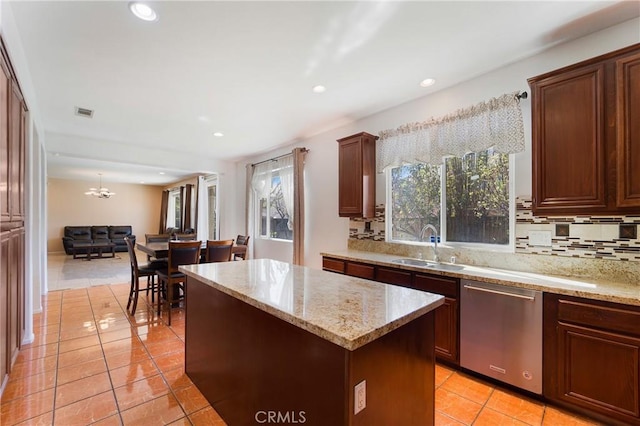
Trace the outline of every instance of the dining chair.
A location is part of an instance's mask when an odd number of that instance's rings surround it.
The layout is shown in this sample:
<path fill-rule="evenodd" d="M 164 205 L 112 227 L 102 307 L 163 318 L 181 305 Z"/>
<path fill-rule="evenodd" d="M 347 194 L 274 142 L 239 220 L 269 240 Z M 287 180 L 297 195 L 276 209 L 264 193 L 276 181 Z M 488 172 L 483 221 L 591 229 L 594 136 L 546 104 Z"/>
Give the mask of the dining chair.
<path fill-rule="evenodd" d="M 168 318 L 167 324 L 171 326 L 171 315 L 172 305 L 184 298 L 186 275 L 179 271 L 179 266 L 199 263 L 200 259 L 201 241 L 169 241 L 168 245 L 168 265 L 166 269 L 161 269 L 156 272 L 159 281 L 158 312 L 161 316 L 162 306 L 165 305 L 167 310 Z M 182 290 L 183 295 L 178 294 Z"/>
<path fill-rule="evenodd" d="M 180 241 L 194 241 L 197 239 L 197 235 L 192 233 L 176 233 L 175 236 L 176 239 Z"/>
<path fill-rule="evenodd" d="M 168 242 L 170 239 L 170 234 L 145 234 L 145 243 Z M 166 266 L 167 259 L 156 259 L 149 255 L 147 255 L 147 261 L 155 263 L 156 262 L 161 262 L 165 264 L 159 266 Z"/>
<path fill-rule="evenodd" d="M 250 237 L 248 236 L 238 235 L 236 239 L 236 245 L 233 249 L 233 259 L 236 260 L 240 259 L 244 260 L 246 258 L 246 254 L 248 243 Z"/>
<path fill-rule="evenodd" d="M 168 242 L 170 239 L 170 234 L 145 234 L 145 239 L 146 243 L 161 242 Z"/>
<path fill-rule="evenodd" d="M 138 264 L 137 257 L 134 248 L 133 242 L 128 236 L 123 239 L 125 240 L 130 261 L 131 271 L 131 284 L 127 306 L 127 312 L 131 306 L 131 315 L 134 315 L 137 307 L 139 292 L 145 290 L 148 298 L 149 290 L 151 290 L 151 299 L 153 303 L 155 299 L 154 296 L 158 285 L 155 280 L 156 272 L 161 265 L 149 263 L 142 266 Z M 140 277 L 147 277 L 147 284 L 145 288 L 140 289 Z"/>
<path fill-rule="evenodd" d="M 232 252 L 234 240 L 230 239 L 231 240 L 208 240 L 206 248 L 205 261 L 206 263 L 221 262 L 226 262 L 232 260 Z"/>

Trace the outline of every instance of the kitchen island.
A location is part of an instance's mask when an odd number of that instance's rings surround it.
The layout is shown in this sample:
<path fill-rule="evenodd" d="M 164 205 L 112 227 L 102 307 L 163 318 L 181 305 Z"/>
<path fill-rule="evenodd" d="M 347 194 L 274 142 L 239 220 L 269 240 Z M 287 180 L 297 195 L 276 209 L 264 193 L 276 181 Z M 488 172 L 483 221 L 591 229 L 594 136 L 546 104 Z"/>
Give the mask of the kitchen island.
<path fill-rule="evenodd" d="M 434 423 L 434 310 L 444 302 L 441 296 L 410 289 L 330 273 L 267 259 L 184 266 L 180 268 L 187 275 L 186 302 L 185 371 L 218 413 L 230 426 L 266 423 L 322 425 L 369 425 L 382 424 L 429 425 Z"/>

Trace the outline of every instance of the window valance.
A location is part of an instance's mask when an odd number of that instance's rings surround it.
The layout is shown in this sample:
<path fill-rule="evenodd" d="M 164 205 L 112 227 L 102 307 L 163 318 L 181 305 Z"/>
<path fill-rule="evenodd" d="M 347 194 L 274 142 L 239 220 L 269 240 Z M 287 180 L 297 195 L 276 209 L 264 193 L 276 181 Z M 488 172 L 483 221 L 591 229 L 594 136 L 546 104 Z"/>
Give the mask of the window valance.
<path fill-rule="evenodd" d="M 377 143 L 377 169 L 380 173 L 386 168 L 419 162 L 436 165 L 442 163 L 444 157 L 451 156 L 460 157 L 469 152 L 478 152 L 491 148 L 502 153 L 517 153 L 525 150 L 523 120 L 518 97 L 519 92 L 512 92 L 455 112 L 440 118 L 432 118 L 423 122 L 405 124 L 395 129 L 385 130 L 379 133 L 380 138 Z"/>

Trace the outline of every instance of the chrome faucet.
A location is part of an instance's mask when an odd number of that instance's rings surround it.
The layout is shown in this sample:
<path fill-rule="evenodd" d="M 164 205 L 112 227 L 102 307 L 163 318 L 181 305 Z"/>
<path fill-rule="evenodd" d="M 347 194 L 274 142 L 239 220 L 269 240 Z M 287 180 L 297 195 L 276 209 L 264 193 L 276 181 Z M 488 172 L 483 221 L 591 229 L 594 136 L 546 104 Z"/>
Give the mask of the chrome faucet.
<path fill-rule="evenodd" d="M 427 224 L 422 228 L 420 236 L 420 241 L 423 241 L 425 232 L 428 229 L 430 229 L 434 238 L 434 261 L 436 262 L 440 262 L 440 259 L 438 253 L 438 246 L 437 248 L 438 240 L 438 233 L 437 229 L 434 225 L 430 224 Z"/>

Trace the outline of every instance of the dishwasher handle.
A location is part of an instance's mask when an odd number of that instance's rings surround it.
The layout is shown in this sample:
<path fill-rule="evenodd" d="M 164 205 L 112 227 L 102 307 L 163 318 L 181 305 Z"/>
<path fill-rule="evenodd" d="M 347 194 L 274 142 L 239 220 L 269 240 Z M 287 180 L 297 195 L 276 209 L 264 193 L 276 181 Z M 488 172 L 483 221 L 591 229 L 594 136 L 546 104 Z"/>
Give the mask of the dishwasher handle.
<path fill-rule="evenodd" d="M 535 300 L 535 297 L 506 292 L 502 291 L 485 288 L 473 286 L 466 284 L 462 286 L 469 290 L 473 290 L 483 292 L 518 298 L 533 301 Z"/>

